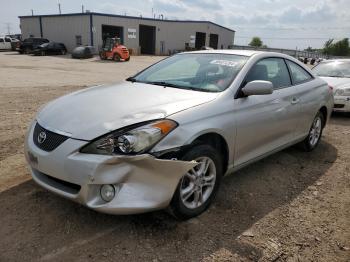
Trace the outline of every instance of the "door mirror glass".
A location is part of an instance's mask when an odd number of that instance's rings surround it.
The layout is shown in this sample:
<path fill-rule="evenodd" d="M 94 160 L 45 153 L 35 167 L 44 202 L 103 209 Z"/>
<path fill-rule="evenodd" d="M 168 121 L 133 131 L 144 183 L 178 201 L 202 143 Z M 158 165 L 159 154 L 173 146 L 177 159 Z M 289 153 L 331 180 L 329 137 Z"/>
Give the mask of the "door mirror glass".
<path fill-rule="evenodd" d="M 259 80 L 255 80 L 255 81 L 248 82 L 242 90 L 243 94 L 247 96 L 258 95 L 265 95 L 272 94 L 273 92 L 273 86 L 272 82 L 268 81 Z"/>

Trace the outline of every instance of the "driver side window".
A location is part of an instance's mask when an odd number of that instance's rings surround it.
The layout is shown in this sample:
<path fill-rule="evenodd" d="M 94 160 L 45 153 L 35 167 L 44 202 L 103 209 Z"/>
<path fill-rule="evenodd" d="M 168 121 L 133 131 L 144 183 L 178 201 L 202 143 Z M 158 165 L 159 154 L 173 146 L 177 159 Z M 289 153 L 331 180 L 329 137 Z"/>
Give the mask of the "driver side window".
<path fill-rule="evenodd" d="M 257 80 L 261 80 L 268 81 L 272 82 L 274 89 L 278 89 L 291 86 L 291 81 L 289 73 L 286 64 L 282 58 L 267 58 L 261 60 L 254 65 L 251 69 L 246 78 L 246 83 Z"/>

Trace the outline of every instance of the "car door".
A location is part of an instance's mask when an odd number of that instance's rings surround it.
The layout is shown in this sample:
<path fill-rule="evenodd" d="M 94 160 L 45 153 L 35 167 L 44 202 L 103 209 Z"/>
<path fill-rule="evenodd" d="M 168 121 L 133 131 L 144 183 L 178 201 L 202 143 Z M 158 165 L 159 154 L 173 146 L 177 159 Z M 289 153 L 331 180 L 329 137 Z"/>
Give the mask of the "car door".
<path fill-rule="evenodd" d="M 271 58 L 265 58 L 257 62 L 250 70 L 241 86 L 243 88 L 246 83 L 256 80 L 263 80 L 272 82 L 274 87 L 273 93 L 269 95 L 239 96 L 235 99 L 235 104 L 234 108 L 236 121 L 235 158 L 235 166 L 243 164 L 258 157 L 262 156 L 291 142 L 295 139 L 296 126 L 298 122 L 300 110 L 295 96 L 295 92 L 287 66 L 283 58 L 269 57 Z"/>
<path fill-rule="evenodd" d="M 322 89 L 319 89 L 319 83 L 316 83 L 313 76 L 303 68 L 299 65 L 287 59 L 286 62 L 288 66 L 291 76 L 293 84 L 297 93 L 298 101 L 300 105 L 300 110 L 299 121 L 297 125 L 296 134 L 297 137 L 302 137 L 306 135 L 309 131 L 312 122 L 315 116 L 318 111 L 323 98 Z"/>

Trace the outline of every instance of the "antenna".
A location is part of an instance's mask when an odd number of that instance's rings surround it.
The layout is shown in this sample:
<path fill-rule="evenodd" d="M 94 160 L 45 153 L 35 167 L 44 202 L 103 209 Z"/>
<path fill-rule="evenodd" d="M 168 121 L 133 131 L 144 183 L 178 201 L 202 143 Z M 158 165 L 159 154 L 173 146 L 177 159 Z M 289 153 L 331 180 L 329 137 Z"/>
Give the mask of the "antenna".
<path fill-rule="evenodd" d="M 59 13 L 61 16 L 61 5 L 62 4 L 58 3 Z"/>
<path fill-rule="evenodd" d="M 32 8 L 31 11 L 32 16 L 34 16 L 34 13 Z"/>
<path fill-rule="evenodd" d="M 84 13 L 84 5 L 82 5 L 82 13 Z"/>

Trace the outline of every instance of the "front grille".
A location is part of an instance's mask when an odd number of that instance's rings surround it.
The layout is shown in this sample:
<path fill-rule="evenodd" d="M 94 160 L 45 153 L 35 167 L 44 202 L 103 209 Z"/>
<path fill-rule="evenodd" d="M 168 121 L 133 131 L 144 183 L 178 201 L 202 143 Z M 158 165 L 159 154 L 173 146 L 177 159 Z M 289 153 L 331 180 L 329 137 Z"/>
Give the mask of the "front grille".
<path fill-rule="evenodd" d="M 343 104 L 334 104 L 334 108 L 344 108 L 345 105 Z"/>
<path fill-rule="evenodd" d="M 33 136 L 33 140 L 36 146 L 45 151 L 50 152 L 57 148 L 60 145 L 69 138 L 69 137 L 54 133 L 42 127 L 37 123 L 34 129 Z"/>

